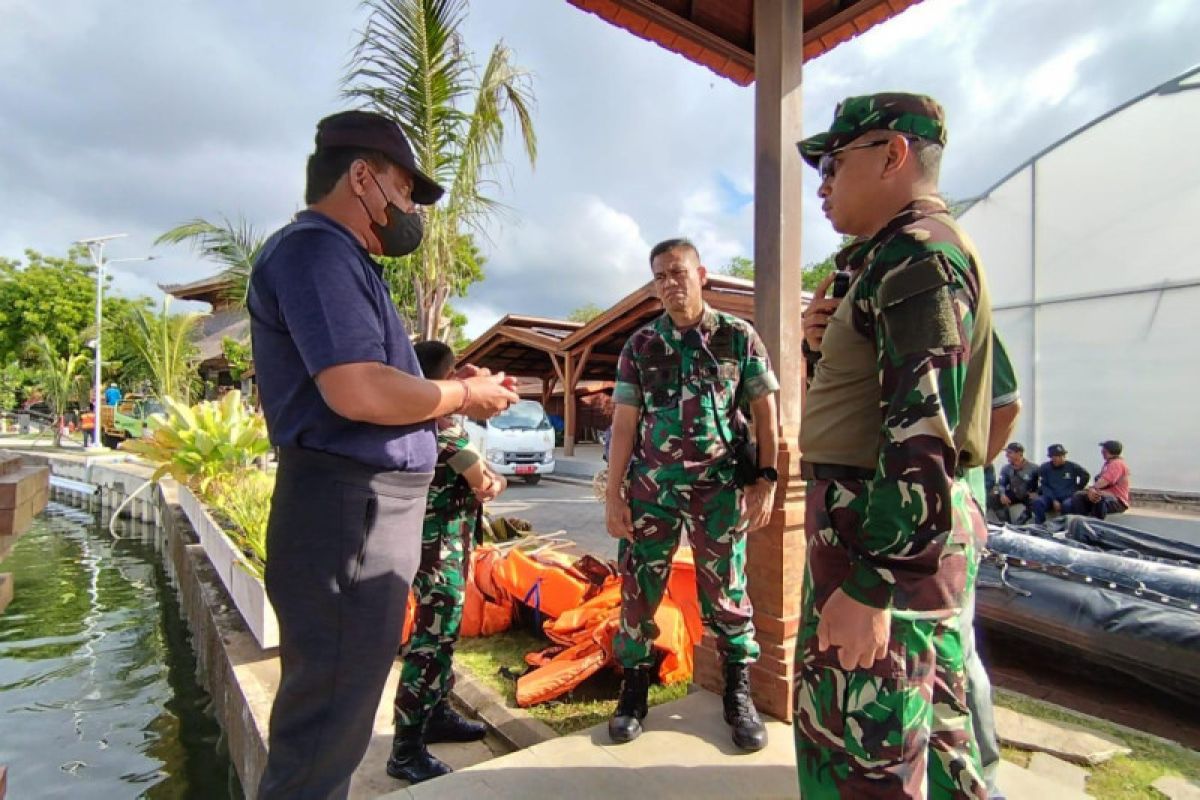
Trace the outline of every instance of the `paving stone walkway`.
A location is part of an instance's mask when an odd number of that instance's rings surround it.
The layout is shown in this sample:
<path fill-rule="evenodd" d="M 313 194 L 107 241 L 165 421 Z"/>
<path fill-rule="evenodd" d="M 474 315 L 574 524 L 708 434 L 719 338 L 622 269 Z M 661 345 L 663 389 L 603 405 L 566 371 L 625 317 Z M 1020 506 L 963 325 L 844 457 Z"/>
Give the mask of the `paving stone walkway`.
<path fill-rule="evenodd" d="M 561 797 L 576 800 L 629 797 L 705 799 L 710 798 L 797 798 L 791 727 L 775 720 L 768 723 L 770 742 L 766 749 L 756 754 L 742 754 L 729 742 L 729 730 L 722 718 L 720 697 L 700 690 L 680 700 L 652 709 L 643 735 L 632 745 L 611 745 L 604 724 L 456 772 L 449 776 L 383 796 L 388 799 L 440 800 Z M 1066 770 L 1074 765 L 1046 756 L 1027 769 L 1005 761 L 1001 772 L 1002 785 L 1009 800 L 1074 800 L 1087 797 L 1079 783 L 1079 774 Z"/>

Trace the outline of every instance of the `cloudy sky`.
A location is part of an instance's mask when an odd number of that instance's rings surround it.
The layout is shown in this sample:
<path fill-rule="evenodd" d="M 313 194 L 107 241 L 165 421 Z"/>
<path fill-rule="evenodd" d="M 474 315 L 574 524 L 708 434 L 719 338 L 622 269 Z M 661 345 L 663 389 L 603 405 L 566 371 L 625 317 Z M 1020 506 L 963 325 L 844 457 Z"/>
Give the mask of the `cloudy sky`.
<path fill-rule="evenodd" d="M 301 205 L 303 168 L 317 118 L 345 107 L 337 86 L 364 12 L 354 0 L 0 0 L 0 256 L 19 257 L 26 247 L 61 255 L 74 239 L 116 232 L 131 234 L 110 247 L 110 258 L 144 255 L 160 232 L 192 217 L 244 217 L 266 232 L 284 223 Z M 514 144 L 502 198 L 511 210 L 491 227 L 486 280 L 455 304 L 469 315 L 468 333 L 478 334 L 505 312 L 560 316 L 590 301 L 605 306 L 647 280 L 646 254 L 652 242 L 681 233 L 696 239 L 710 267 L 752 252 L 752 88 L 744 89 L 559 0 L 474 0 L 466 31 L 467 44 L 481 57 L 502 38 L 535 78 L 540 159 L 531 170 Z M 980 193 L 1032 155 L 1104 112 L 1200 62 L 1200 4 L 1190 0 L 929 0 L 805 67 L 805 113 L 809 131 L 827 126 L 835 103 L 844 96 L 886 90 L 929 92 L 947 107 L 950 133 L 943 183 L 948 195 L 962 199 Z M 120 292 L 157 295 L 155 284 L 191 281 L 213 271 L 183 248 L 160 249 L 154 263 L 113 265 Z M 805 261 L 822 258 L 838 240 L 813 203 L 805 215 Z M 809 170 L 806 198 L 816 189 Z"/>

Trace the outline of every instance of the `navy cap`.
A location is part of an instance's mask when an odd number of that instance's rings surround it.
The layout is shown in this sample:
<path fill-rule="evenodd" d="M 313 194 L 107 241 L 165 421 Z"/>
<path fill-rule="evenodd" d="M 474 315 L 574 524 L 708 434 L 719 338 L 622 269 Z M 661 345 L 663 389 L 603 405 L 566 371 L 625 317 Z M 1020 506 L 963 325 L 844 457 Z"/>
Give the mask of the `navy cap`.
<path fill-rule="evenodd" d="M 316 149 L 337 147 L 358 148 L 377 151 L 412 174 L 414 181 L 412 196 L 413 203 L 430 206 L 443 196 L 444 188 L 419 170 L 411 147 L 400 126 L 393 120 L 381 114 L 359 110 L 338 113 L 327 117 L 318 122 L 316 137 Z"/>

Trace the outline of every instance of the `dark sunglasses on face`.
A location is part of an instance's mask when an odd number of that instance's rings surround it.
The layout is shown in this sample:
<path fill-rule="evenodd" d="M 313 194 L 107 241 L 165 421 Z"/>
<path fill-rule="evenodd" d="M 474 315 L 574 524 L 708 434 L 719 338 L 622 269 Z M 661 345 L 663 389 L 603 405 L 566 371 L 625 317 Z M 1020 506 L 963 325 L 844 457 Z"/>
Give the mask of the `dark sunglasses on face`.
<path fill-rule="evenodd" d="M 818 172 L 822 182 L 832 179 L 835 175 L 839 163 L 837 157 L 841 154 L 849 151 L 879 147 L 887 144 L 889 140 L 885 139 L 856 145 L 851 145 L 836 149 L 823 155 L 818 163 Z"/>
<path fill-rule="evenodd" d="M 823 155 L 818 163 L 818 172 L 822 182 L 832 179 L 836 173 L 839 163 L 836 157 L 842 153 L 849 151 L 874 148 L 888 144 L 889 138 L 855 145 L 850 145 L 835 149 Z M 903 136 L 910 142 L 917 141 L 913 137 Z"/>

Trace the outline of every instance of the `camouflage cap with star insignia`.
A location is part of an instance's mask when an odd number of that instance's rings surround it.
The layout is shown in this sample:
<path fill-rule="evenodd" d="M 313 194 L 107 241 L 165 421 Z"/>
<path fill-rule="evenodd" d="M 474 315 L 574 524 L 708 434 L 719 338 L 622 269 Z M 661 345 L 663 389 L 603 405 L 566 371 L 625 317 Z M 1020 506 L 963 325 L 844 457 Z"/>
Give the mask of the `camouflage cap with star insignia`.
<path fill-rule="evenodd" d="M 927 96 L 907 93 L 882 93 L 847 98 L 838 105 L 829 131 L 812 136 L 797 143 L 801 156 L 810 166 L 817 168 L 821 157 L 850 143 L 865 133 L 875 130 L 893 131 L 912 135 L 944 145 L 947 139 L 944 111 L 939 103 Z"/>

